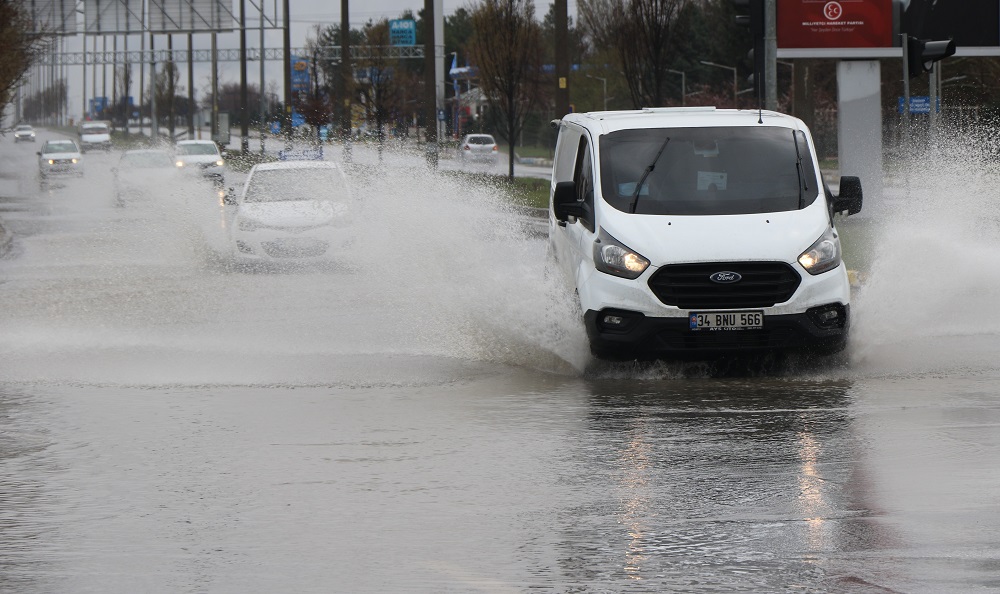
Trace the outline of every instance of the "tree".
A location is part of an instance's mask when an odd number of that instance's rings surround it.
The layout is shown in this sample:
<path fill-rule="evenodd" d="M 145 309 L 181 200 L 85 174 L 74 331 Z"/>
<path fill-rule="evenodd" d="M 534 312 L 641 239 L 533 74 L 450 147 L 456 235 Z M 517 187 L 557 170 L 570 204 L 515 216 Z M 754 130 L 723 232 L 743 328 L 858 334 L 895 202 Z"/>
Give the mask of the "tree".
<path fill-rule="evenodd" d="M 674 76 L 670 73 L 671 37 L 676 18 L 688 0 L 580 0 L 578 7 L 582 22 L 596 45 L 615 48 L 619 61 L 618 65 L 624 74 L 634 108 L 661 106 L 666 102 L 668 81 Z"/>
<path fill-rule="evenodd" d="M 509 177 L 514 177 L 515 143 L 523 129 L 526 117 L 538 102 L 541 71 L 542 44 L 540 26 L 535 19 L 534 5 L 531 0 L 485 0 L 471 11 L 474 34 L 470 41 L 470 54 L 479 71 L 480 83 L 494 116 L 499 120 L 498 132 L 509 144 Z"/>
<path fill-rule="evenodd" d="M 389 55 L 390 42 L 388 19 L 383 19 L 376 22 L 370 22 L 363 28 L 364 42 L 361 48 L 368 57 L 358 60 L 355 72 L 355 86 L 365 110 L 367 120 L 374 123 L 380 157 L 384 147 L 386 124 L 393 121 L 393 116 L 398 117 L 402 108 L 401 101 L 402 94 L 400 77 L 403 73 L 399 67 L 400 60 Z"/>
<path fill-rule="evenodd" d="M 36 32 L 25 3 L 17 0 L 0 0 L 0 119 L 2 119 L 4 112 L 13 99 L 25 73 L 47 47 L 50 37 L 46 34 Z"/>

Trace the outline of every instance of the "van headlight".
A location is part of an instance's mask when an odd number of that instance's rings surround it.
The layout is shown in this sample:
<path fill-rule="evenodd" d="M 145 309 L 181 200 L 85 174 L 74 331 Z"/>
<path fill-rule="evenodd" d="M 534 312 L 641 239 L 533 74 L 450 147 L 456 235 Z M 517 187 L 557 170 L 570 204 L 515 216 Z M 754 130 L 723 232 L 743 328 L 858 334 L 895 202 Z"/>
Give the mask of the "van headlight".
<path fill-rule="evenodd" d="M 841 263 L 841 247 L 839 239 L 832 227 L 827 229 L 817 241 L 798 257 L 798 261 L 805 270 L 812 275 L 817 275 L 838 267 Z"/>
<path fill-rule="evenodd" d="M 627 279 L 636 279 L 649 267 L 650 261 L 619 242 L 601 229 L 593 247 L 593 257 L 596 269 L 602 272 Z"/>

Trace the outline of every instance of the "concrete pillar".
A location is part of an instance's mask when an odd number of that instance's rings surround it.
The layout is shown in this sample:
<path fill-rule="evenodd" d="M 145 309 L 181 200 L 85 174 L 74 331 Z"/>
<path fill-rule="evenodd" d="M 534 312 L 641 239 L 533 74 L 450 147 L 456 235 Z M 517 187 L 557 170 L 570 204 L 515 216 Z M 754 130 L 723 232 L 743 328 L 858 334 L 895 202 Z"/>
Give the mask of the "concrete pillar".
<path fill-rule="evenodd" d="M 855 175 L 861 178 L 864 194 L 866 211 L 876 204 L 883 193 L 883 166 L 882 121 L 880 87 L 881 81 L 879 61 L 841 61 L 838 65 L 838 154 L 841 175 Z"/>

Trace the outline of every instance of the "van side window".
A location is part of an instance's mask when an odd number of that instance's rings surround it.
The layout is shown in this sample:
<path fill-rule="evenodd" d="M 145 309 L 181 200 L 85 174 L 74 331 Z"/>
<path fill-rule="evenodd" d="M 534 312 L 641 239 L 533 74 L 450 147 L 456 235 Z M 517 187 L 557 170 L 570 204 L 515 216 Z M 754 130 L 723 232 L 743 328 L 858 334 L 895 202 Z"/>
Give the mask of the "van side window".
<path fill-rule="evenodd" d="M 580 139 L 577 155 L 574 177 L 574 181 L 576 185 L 578 200 L 586 204 L 588 212 L 594 213 L 594 186 L 593 163 L 588 144 L 587 138 L 584 134 Z M 594 220 L 583 220 L 582 222 L 586 228 L 592 232 L 594 231 Z"/>

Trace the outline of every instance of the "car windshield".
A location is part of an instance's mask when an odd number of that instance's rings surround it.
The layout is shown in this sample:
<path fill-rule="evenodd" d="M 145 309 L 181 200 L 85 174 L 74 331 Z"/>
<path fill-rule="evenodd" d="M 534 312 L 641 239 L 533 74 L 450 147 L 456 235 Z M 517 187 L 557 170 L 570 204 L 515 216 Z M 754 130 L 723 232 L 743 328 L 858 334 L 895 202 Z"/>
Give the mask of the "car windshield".
<path fill-rule="evenodd" d="M 196 144 L 187 144 L 177 145 L 176 149 L 177 155 L 218 155 L 219 153 L 217 148 L 214 144 L 206 143 L 200 143 Z"/>
<path fill-rule="evenodd" d="M 318 200 L 330 200 L 339 201 L 347 198 L 346 184 L 338 170 L 331 168 L 292 168 L 288 169 L 267 169 L 254 171 L 249 181 L 244 202 L 272 202 Z"/>
<path fill-rule="evenodd" d="M 605 200 L 618 210 L 643 214 L 672 215 L 734 215 L 797 210 L 812 203 L 818 195 L 815 168 L 804 133 L 781 127 L 756 126 L 620 130 L 600 137 L 600 160 L 601 188 Z M 652 167 L 638 191 L 636 187 L 650 166 Z"/>
<path fill-rule="evenodd" d="M 50 141 L 45 144 L 41 152 L 46 154 L 69 153 L 74 153 L 78 152 L 76 145 L 72 142 L 68 141 Z"/>
<path fill-rule="evenodd" d="M 88 125 L 83 128 L 83 134 L 108 134 L 109 132 L 108 127 L 104 125 Z"/>
<path fill-rule="evenodd" d="M 146 152 L 144 153 L 127 153 L 122 156 L 120 164 L 125 168 L 143 169 L 162 168 L 175 168 L 174 162 L 170 155 L 164 152 Z"/>
<path fill-rule="evenodd" d="M 469 144 L 488 145 L 495 144 L 493 137 L 489 136 L 469 136 L 467 142 Z"/>
<path fill-rule="evenodd" d="M 20 125 L 16 127 L 16 131 L 31 131 L 33 127 L 26 125 Z"/>

